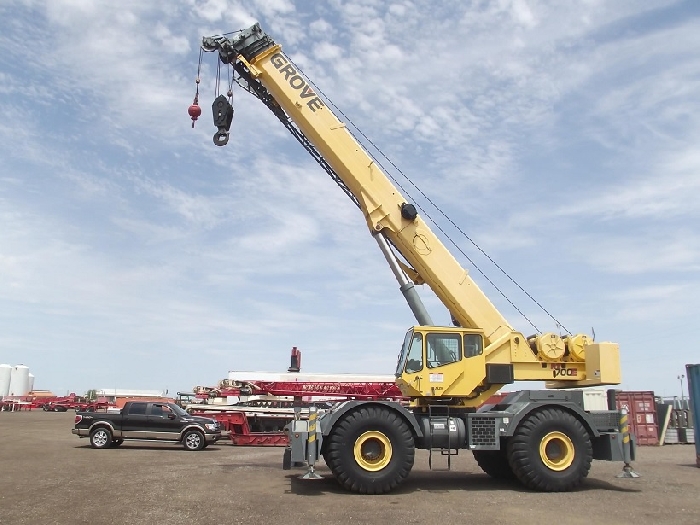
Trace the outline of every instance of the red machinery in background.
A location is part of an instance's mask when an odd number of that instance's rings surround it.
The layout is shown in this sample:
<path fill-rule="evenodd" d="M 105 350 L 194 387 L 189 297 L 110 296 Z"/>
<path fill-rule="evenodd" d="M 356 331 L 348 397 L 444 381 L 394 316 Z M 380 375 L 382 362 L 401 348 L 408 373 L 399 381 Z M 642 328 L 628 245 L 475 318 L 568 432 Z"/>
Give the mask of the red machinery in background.
<path fill-rule="evenodd" d="M 38 398 L 34 402 L 35 408 L 41 408 L 45 411 L 49 411 L 64 412 L 70 410 L 90 411 L 103 410 L 113 405 L 113 403 L 101 400 L 91 400 L 85 397 L 72 393 L 67 396 L 57 396 L 49 398 Z"/>
<path fill-rule="evenodd" d="M 301 351 L 293 347 L 291 353 L 291 363 L 287 374 L 280 375 L 278 379 L 224 379 L 215 387 L 194 387 L 195 398 L 203 402 L 188 405 L 187 409 L 190 413 L 214 418 L 220 422 L 223 430 L 228 431 L 232 444 L 255 446 L 286 446 L 288 439 L 283 429 L 294 417 L 305 417 L 311 405 L 321 408 L 329 407 L 334 402 L 346 400 L 389 400 L 400 401 L 404 399 L 399 389 L 389 377 L 368 376 L 363 381 L 361 376 L 355 376 L 348 380 L 339 380 L 340 376 L 316 374 L 303 376 L 299 374 L 301 367 Z"/>
<path fill-rule="evenodd" d="M 316 381 L 312 380 L 292 381 L 249 380 L 243 381 L 223 380 L 219 383 L 226 386 L 204 390 L 198 390 L 197 396 L 221 397 L 273 396 L 283 398 L 291 397 L 296 398 L 327 397 L 339 400 L 348 399 L 375 400 L 402 400 L 403 396 L 394 382 L 368 381 L 364 382 L 350 381 Z"/>
<path fill-rule="evenodd" d="M 82 410 L 87 411 L 104 410 L 115 404 L 102 400 L 91 400 L 85 397 L 72 393 L 65 396 L 34 396 L 32 395 L 7 397 L 0 401 L 0 409 L 5 410 L 26 410 L 43 409 L 44 411 L 63 412 L 70 410 Z"/>

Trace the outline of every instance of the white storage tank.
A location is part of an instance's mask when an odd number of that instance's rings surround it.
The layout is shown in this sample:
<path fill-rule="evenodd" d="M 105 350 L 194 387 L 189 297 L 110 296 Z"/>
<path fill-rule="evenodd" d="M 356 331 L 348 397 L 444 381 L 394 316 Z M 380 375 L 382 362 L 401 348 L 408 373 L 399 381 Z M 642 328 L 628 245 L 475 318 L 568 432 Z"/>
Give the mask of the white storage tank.
<path fill-rule="evenodd" d="M 18 365 L 12 368 L 10 381 L 9 396 L 26 396 L 29 390 L 29 368 L 23 365 Z"/>
<path fill-rule="evenodd" d="M 8 364 L 0 364 L 0 398 L 9 394 L 10 383 L 12 370 L 12 366 Z"/>
<path fill-rule="evenodd" d="M 34 389 L 35 376 L 31 373 L 29 373 L 28 380 L 28 392 L 32 392 Z"/>

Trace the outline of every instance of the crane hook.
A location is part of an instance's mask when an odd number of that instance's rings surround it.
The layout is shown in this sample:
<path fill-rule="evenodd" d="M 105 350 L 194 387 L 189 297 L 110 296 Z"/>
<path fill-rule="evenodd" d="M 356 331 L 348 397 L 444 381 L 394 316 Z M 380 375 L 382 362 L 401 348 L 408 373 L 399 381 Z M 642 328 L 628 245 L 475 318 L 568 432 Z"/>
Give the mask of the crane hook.
<path fill-rule="evenodd" d="M 223 146 L 227 144 L 229 139 L 229 132 L 234 111 L 233 107 L 224 95 L 219 95 L 214 101 L 212 105 L 213 119 L 214 124 L 217 128 L 217 132 L 214 134 L 213 139 L 214 144 L 218 146 Z"/>
<path fill-rule="evenodd" d="M 219 146 L 223 146 L 227 144 L 229 139 L 230 133 L 224 130 L 219 129 L 213 136 L 213 141 L 215 145 Z"/>

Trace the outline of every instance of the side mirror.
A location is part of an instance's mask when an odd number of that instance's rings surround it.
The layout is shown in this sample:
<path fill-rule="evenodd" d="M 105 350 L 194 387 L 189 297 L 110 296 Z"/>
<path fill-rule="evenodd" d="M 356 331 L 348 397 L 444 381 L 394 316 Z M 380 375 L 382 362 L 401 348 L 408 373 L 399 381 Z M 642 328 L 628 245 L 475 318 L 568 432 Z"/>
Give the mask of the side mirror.
<path fill-rule="evenodd" d="M 176 415 L 172 413 L 169 413 L 167 417 L 168 417 L 168 419 L 172 420 L 176 419 Z"/>

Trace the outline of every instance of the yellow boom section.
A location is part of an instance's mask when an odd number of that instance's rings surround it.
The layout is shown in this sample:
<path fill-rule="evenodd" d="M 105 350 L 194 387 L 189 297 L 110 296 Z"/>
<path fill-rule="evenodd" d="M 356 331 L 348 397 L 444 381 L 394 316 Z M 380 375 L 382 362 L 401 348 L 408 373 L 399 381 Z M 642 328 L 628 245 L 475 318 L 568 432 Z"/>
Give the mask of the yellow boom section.
<path fill-rule="evenodd" d="M 306 79 L 282 52 L 280 46 L 274 46 L 249 60 L 251 74 L 267 88 L 276 101 L 314 145 L 359 201 L 370 231 L 385 233 L 418 275 L 414 280 L 426 282 L 463 327 L 478 328 L 484 331 L 487 344 L 513 331 L 505 319 L 420 217 L 411 222 L 401 216 L 401 206 L 406 200 L 357 141 L 314 91 Z"/>

